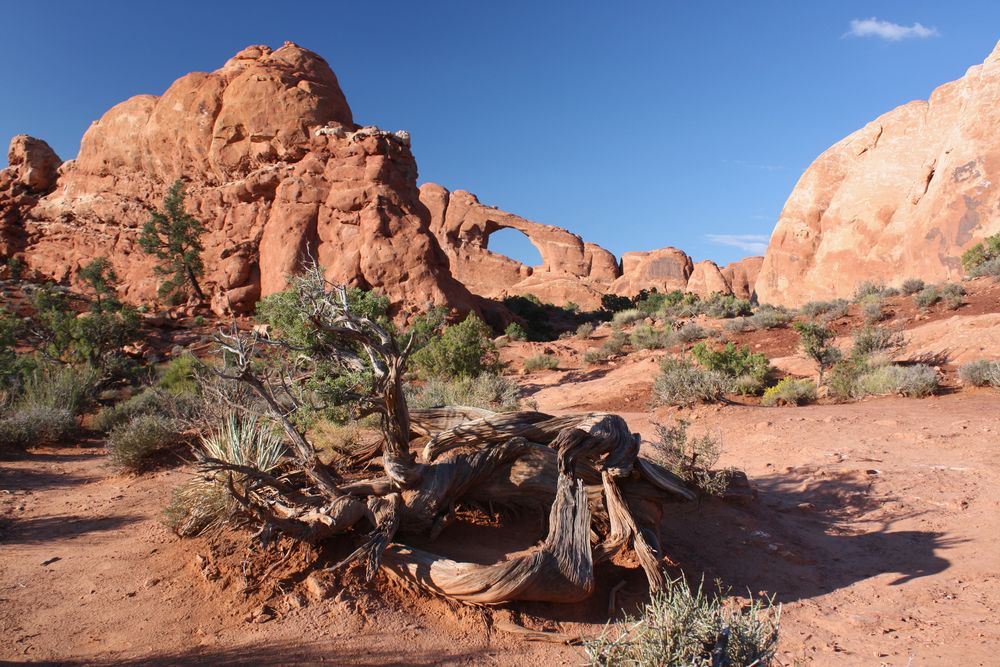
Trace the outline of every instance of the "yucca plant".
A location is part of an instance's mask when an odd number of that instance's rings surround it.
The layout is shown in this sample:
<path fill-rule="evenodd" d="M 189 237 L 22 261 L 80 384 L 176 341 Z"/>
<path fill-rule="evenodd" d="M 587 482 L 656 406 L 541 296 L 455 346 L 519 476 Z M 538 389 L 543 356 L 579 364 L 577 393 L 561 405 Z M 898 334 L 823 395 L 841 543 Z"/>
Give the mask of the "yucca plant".
<path fill-rule="evenodd" d="M 250 468 L 263 472 L 269 471 L 275 467 L 284 453 L 284 446 L 280 437 L 254 416 L 241 416 L 234 414 L 229 414 L 219 429 L 201 438 L 201 448 L 205 456 L 228 464 Z"/>

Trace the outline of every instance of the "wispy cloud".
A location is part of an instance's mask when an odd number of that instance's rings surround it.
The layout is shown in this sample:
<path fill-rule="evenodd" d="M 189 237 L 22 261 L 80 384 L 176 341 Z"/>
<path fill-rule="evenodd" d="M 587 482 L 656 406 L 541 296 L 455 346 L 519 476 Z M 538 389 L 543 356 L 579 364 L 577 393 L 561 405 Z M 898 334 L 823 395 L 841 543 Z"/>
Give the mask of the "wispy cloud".
<path fill-rule="evenodd" d="M 723 163 L 730 164 L 746 168 L 764 171 L 773 172 L 779 171 L 784 169 L 784 165 L 776 165 L 756 163 L 738 159 L 722 159 Z"/>
<path fill-rule="evenodd" d="M 872 37 L 890 41 L 899 41 L 911 38 L 918 38 L 922 39 L 940 36 L 939 31 L 933 27 L 927 27 L 918 22 L 910 26 L 906 26 L 873 17 L 866 19 L 855 19 L 850 22 L 850 29 L 843 37 Z"/>
<path fill-rule="evenodd" d="M 747 252 L 758 254 L 763 254 L 767 248 L 769 237 L 765 235 L 753 234 L 707 234 L 706 239 L 713 243 L 737 247 Z"/>

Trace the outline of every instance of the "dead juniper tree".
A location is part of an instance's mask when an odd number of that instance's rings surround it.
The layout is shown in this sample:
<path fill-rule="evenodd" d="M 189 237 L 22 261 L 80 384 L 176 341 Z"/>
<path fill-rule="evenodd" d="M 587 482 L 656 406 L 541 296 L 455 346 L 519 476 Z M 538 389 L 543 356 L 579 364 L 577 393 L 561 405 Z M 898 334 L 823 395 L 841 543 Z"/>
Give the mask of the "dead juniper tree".
<path fill-rule="evenodd" d="M 297 311 L 307 339 L 265 338 L 233 329 L 217 336 L 226 362 L 220 376 L 252 388 L 284 431 L 291 448 L 281 477 L 206 457 L 201 464 L 205 470 L 229 476 L 228 488 L 238 503 L 260 522 L 263 534 L 277 531 L 311 543 L 334 539 L 353 539 L 358 546 L 342 564 L 360 559 L 370 576 L 380 569 L 419 585 L 432 593 L 471 604 L 495 604 L 516 600 L 571 602 L 586 598 L 593 590 L 593 567 L 623 549 L 634 549 L 654 592 L 664 586 L 659 528 L 664 502 L 694 498 L 693 492 L 665 468 L 639 455 L 639 439 L 620 416 L 601 413 L 553 416 L 537 412 L 494 413 L 472 407 L 408 410 L 402 386 L 413 338 L 401 344 L 383 325 L 353 310 L 344 288 L 329 284 L 315 264 L 293 282 Z M 355 380 L 340 395 L 354 402 L 358 415 L 377 414 L 382 428 L 381 476 L 365 479 L 358 468 L 336 470 L 322 463 L 294 417 L 314 397 L 302 390 L 321 368 L 334 369 Z M 526 554 L 490 565 L 452 560 L 406 545 L 406 534 L 427 534 L 433 539 L 454 520 L 456 507 L 466 502 L 548 510 L 548 534 L 540 546 Z M 426 441 L 418 456 L 411 444 L 418 437 Z"/>

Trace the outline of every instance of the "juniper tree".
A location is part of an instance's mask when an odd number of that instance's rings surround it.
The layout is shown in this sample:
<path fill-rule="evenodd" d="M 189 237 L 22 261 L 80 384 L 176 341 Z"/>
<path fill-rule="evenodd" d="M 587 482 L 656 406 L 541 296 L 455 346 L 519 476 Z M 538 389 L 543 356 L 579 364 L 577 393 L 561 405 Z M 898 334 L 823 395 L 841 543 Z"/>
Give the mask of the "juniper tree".
<path fill-rule="evenodd" d="M 158 274 L 168 276 L 157 290 L 161 298 L 174 295 L 187 285 L 201 301 L 205 298 L 198 281 L 205 271 L 201 255 L 203 248 L 200 237 L 204 230 L 203 223 L 184 211 L 184 186 L 182 180 L 177 180 L 170 187 L 164 200 L 164 212 L 150 209 L 151 218 L 145 224 L 139 239 L 142 249 L 148 254 L 155 255 L 161 262 L 156 269 Z"/>
<path fill-rule="evenodd" d="M 824 371 L 839 361 L 842 357 L 840 350 L 834 346 L 833 341 L 835 335 L 832 330 L 820 324 L 799 322 L 793 325 L 800 335 L 800 342 L 803 352 L 817 364 L 819 376 L 819 384 L 823 384 Z"/>

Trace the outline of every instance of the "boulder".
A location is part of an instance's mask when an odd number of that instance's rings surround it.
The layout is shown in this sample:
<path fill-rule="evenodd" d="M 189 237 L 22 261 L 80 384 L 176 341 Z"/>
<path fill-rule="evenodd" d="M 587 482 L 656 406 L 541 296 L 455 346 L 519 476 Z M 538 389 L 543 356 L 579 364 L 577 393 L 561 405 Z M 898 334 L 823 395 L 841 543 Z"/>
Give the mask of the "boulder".
<path fill-rule="evenodd" d="M 727 295 L 732 294 L 731 287 L 716 263 L 709 260 L 703 260 L 694 264 L 687 286 L 686 291 L 696 294 L 704 299 L 714 293 L 718 293 Z"/>
<path fill-rule="evenodd" d="M 733 295 L 739 298 L 750 300 L 754 295 L 754 287 L 764 260 L 764 256 L 750 256 L 728 264 L 720 270 Z"/>
<path fill-rule="evenodd" d="M 689 279 L 693 270 L 692 260 L 685 252 L 672 247 L 645 252 L 628 252 L 623 254 L 621 276 L 612 283 L 608 292 L 625 296 L 634 296 L 644 289 L 649 290 L 655 289 L 661 292 L 687 289 Z"/>

